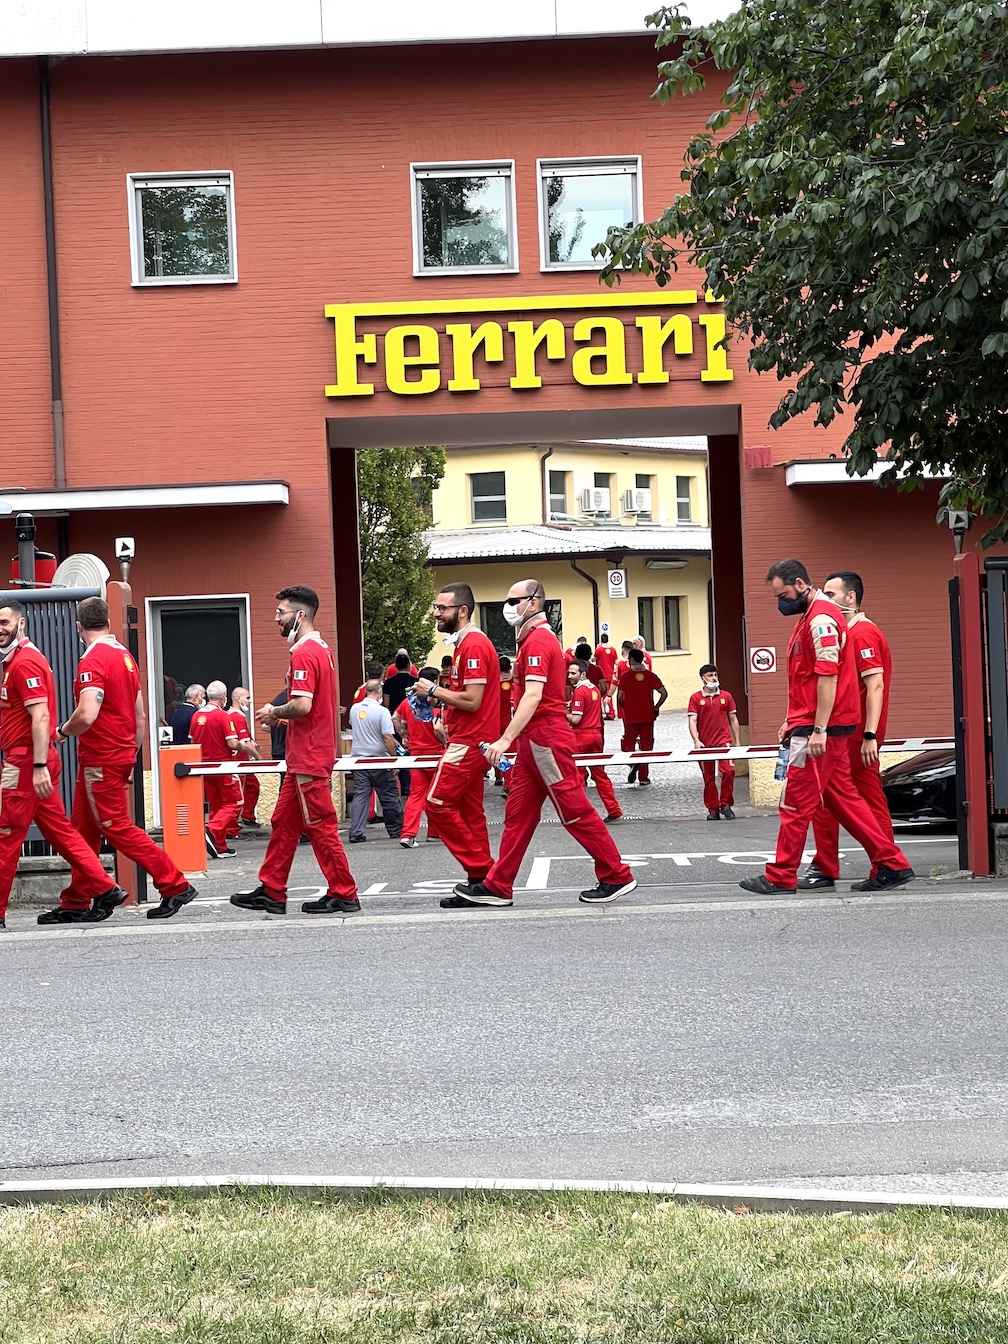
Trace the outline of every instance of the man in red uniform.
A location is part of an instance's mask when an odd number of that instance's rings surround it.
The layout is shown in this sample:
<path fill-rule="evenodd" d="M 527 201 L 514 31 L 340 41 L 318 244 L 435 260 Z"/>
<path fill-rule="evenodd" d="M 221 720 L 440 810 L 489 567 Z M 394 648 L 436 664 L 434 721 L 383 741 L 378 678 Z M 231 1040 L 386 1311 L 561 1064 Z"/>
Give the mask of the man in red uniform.
<path fill-rule="evenodd" d="M 868 853 L 876 873 L 871 891 L 901 886 L 915 876 L 905 856 L 885 834 L 852 783 L 846 738 L 856 732 L 859 716 L 859 696 L 856 671 L 847 642 L 846 624 L 837 607 L 810 584 L 806 566 L 791 558 L 773 565 L 766 576 L 782 616 L 799 616 L 786 651 L 788 710 L 778 736 L 791 747 L 780 803 L 780 824 L 775 861 L 758 877 L 742 879 L 739 886 L 762 895 L 796 892 L 797 872 L 811 820 L 820 804 L 825 804 Z"/>
<path fill-rule="evenodd" d="M 823 586 L 823 593 L 840 608 L 847 622 L 847 643 L 858 680 L 860 707 L 858 731 L 845 738 L 854 787 L 867 804 L 883 833 L 895 844 L 891 818 L 881 783 L 878 756 L 886 733 L 892 664 L 888 641 L 880 628 L 860 610 L 865 588 L 860 576 L 853 571 L 840 571 L 829 575 Z M 797 883 L 800 890 L 832 889 L 839 876 L 839 825 L 835 816 L 822 805 L 812 819 L 817 848 L 813 862 Z M 854 884 L 852 890 L 879 890 L 874 868 L 866 881 Z"/>
<path fill-rule="evenodd" d="M 408 694 L 392 716 L 393 727 L 411 756 L 439 756 L 443 754 L 448 740 L 440 711 L 435 711 L 434 717 L 429 721 L 418 717 Z M 400 842 L 403 848 L 419 848 L 417 837 L 420 820 L 425 811 L 427 797 L 434 775 L 433 769 L 418 769 L 414 767 L 411 771 L 411 785 L 404 809 Z M 418 673 L 421 678 L 434 682 L 438 676 L 437 668 L 425 667 Z M 428 838 L 439 838 L 436 819 L 428 815 Z"/>
<path fill-rule="evenodd" d="M 456 884 L 453 895 L 441 899 L 443 909 L 511 906 L 513 899 L 513 883 L 540 819 L 544 801 L 549 796 L 564 827 L 593 858 L 598 885 L 579 894 L 581 902 L 605 904 L 634 889 L 637 884 L 600 816 L 589 802 L 580 770 L 574 763 L 574 736 L 566 717 L 566 664 L 563 651 L 545 616 L 545 591 L 538 581 L 528 578 L 511 586 L 504 607 L 505 618 L 517 631 L 518 653 L 514 679 L 519 696 L 513 717 L 503 735 L 487 747 L 487 758 L 494 766 L 517 740 L 517 758 L 509 777 L 511 781 L 499 857 L 483 881 Z"/>
<path fill-rule="evenodd" d="M 403 669 L 399 668 L 397 660 L 404 656 L 406 660 L 404 667 L 414 679 L 419 675 L 416 667 L 409 658 L 408 650 L 401 646 L 396 652 L 396 656 L 384 671 L 383 680 L 388 680 L 395 676 L 396 672 Z"/>
<path fill-rule="evenodd" d="M 620 656 L 616 664 L 613 680 L 611 684 L 611 693 L 614 710 L 617 718 L 621 719 L 625 717 L 619 700 L 618 691 L 619 682 L 629 669 L 628 655 L 633 646 L 629 640 L 624 640 L 621 645 Z"/>
<path fill-rule="evenodd" d="M 469 882 L 479 882 L 492 864 L 484 808 L 484 776 L 488 767 L 479 745 L 496 739 L 499 722 L 499 656 L 488 637 L 471 623 L 475 599 L 469 584 L 449 584 L 437 594 L 434 607 L 438 631 L 454 639 L 451 684 L 446 690 L 428 678 L 417 680 L 416 693 L 428 696 L 432 704 L 444 706 L 444 721 L 449 741 L 427 796 L 428 813 L 435 815 L 438 835 L 466 872 Z"/>
<path fill-rule="evenodd" d="M 615 671 L 619 656 L 617 650 L 609 641 L 609 626 L 604 623 L 601 628 L 602 640 L 595 650 L 595 662 L 602 671 L 608 686 L 608 694 L 603 697 L 603 712 L 604 718 L 611 720 L 615 718 L 613 703 L 613 697 L 615 693 Z"/>
<path fill-rule="evenodd" d="M 148 872 L 160 894 L 160 904 L 147 910 L 147 918 L 160 919 L 172 917 L 197 894 L 180 869 L 128 815 L 128 791 L 146 724 L 138 670 L 128 650 L 110 633 L 108 604 L 100 597 L 88 597 L 77 604 L 77 630 L 85 646 L 75 678 L 75 709 L 55 735 L 57 747 L 71 737 L 78 737 L 78 767 L 71 821 L 97 855 L 104 840 Z M 73 870 L 69 886 L 61 895 L 61 907 L 85 912 L 90 906 L 87 884 L 81 871 Z"/>
<path fill-rule="evenodd" d="M 688 703 L 687 722 L 694 745 L 703 748 L 717 749 L 739 745 L 739 724 L 735 702 L 731 694 L 721 688 L 716 665 L 708 664 L 699 669 L 703 690 L 693 693 Z M 732 759 L 699 762 L 704 784 L 704 801 L 710 821 L 736 819 L 733 809 L 735 768 Z M 721 777 L 720 795 L 716 780 L 718 769 Z"/>
<path fill-rule="evenodd" d="M 640 652 L 642 656 L 644 666 L 647 670 L 651 670 L 652 666 L 651 654 L 646 650 L 645 640 L 643 634 L 639 634 L 632 640 L 632 647 Z"/>
<path fill-rule="evenodd" d="M 214 680 L 207 684 L 207 705 L 194 715 L 190 727 L 190 738 L 201 747 L 201 762 L 209 764 L 230 762 L 235 758 L 243 731 L 226 708 L 227 688 L 221 680 Z M 234 856 L 237 852 L 228 845 L 229 838 L 239 832 L 239 815 L 242 803 L 241 787 L 237 776 L 223 773 L 202 777 L 209 811 L 206 828 L 206 847 L 210 857 Z"/>
<path fill-rule="evenodd" d="M 574 732 L 576 754 L 600 753 L 604 749 L 602 714 L 602 697 L 587 675 L 587 665 L 580 659 L 568 663 L 568 681 L 573 689 L 567 711 L 567 720 Z M 589 773 L 596 785 L 599 796 L 606 810 L 606 820 L 612 822 L 621 819 L 623 814 L 615 795 L 612 783 L 603 767 L 597 764 L 582 772 L 582 778 L 586 780 Z"/>
<path fill-rule="evenodd" d="M 126 892 L 111 882 L 95 853 L 68 820 L 56 788 L 60 771 L 60 759 L 51 741 L 57 717 L 55 685 L 52 671 L 43 654 L 25 636 L 25 608 L 13 598 L 0 607 L 0 662 L 3 676 L 0 686 L 0 749 L 4 758 L 0 778 L 0 928 L 5 928 L 5 915 L 21 849 L 30 825 L 34 821 L 45 839 L 72 867 L 91 908 L 77 909 L 62 905 L 37 916 L 38 924 L 70 924 L 106 919 L 126 898 Z"/>
<path fill-rule="evenodd" d="M 262 753 L 252 735 L 252 726 L 249 718 L 250 702 L 250 693 L 247 688 L 240 686 L 234 689 L 229 713 L 239 734 L 239 752 L 251 759 L 262 760 Z M 242 827 L 253 830 L 261 830 L 262 826 L 256 817 L 256 809 L 260 793 L 259 779 L 255 773 L 249 773 L 240 777 L 239 781 L 242 792 L 242 803 L 239 820 Z"/>
<path fill-rule="evenodd" d="M 301 911 L 310 914 L 359 912 L 360 902 L 338 831 L 338 821 L 331 794 L 331 777 L 337 754 L 338 711 L 335 664 L 331 650 L 314 628 L 319 603 L 315 590 L 299 584 L 278 591 L 275 619 L 280 633 L 290 645 L 290 662 L 286 682 L 289 698 L 284 705 L 265 704 L 255 715 L 257 724 L 267 727 L 280 721 L 286 722 L 286 770 L 272 818 L 272 831 L 256 888 L 231 895 L 231 903 L 240 908 L 281 915 L 286 912 L 288 876 L 301 835 L 307 833 L 328 889 L 319 899 L 302 903 Z"/>
<path fill-rule="evenodd" d="M 654 748 L 654 724 L 668 693 L 663 683 L 644 663 L 645 653 L 633 646 L 628 653 L 628 670 L 620 677 L 617 698 L 624 720 L 624 730 L 621 745 L 623 751 L 643 750 L 648 752 Z M 628 783 L 638 780 L 639 786 L 650 786 L 648 765 L 644 764 L 631 766 L 628 775 Z M 660 694 L 656 703 L 654 699 L 655 691 Z"/>

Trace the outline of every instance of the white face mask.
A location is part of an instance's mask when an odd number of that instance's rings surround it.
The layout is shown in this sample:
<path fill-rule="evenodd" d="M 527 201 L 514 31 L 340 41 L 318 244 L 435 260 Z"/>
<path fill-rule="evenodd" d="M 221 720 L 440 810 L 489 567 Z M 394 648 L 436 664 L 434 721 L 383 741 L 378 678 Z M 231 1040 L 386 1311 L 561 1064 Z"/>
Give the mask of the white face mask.
<path fill-rule="evenodd" d="M 299 612 L 286 637 L 289 645 L 293 645 L 296 641 L 303 621 L 303 613 Z"/>
<path fill-rule="evenodd" d="M 516 604 L 505 604 L 503 607 L 503 614 L 506 621 L 511 627 L 520 627 L 527 618 L 527 615 L 520 614 L 520 609 L 523 602 L 527 603 L 532 599 L 528 598 L 524 598 Z"/>
<path fill-rule="evenodd" d="M 706 681 L 703 683 L 704 691 L 708 694 L 715 694 L 719 691 L 720 686 L 718 681 L 710 682 Z"/>

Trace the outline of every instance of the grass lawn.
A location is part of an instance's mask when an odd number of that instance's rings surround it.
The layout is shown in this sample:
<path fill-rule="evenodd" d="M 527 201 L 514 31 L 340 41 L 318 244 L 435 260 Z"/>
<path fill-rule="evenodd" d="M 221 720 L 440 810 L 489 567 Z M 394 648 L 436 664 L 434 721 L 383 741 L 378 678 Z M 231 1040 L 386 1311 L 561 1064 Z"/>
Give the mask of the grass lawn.
<path fill-rule="evenodd" d="M 0 1208 L 0 1342 L 89 1344 L 205 1341 L 219 1344 L 438 1342 L 444 1344 L 673 1341 L 677 1344 L 903 1343 L 1008 1344 L 1008 1217 L 914 1210 L 899 1214 L 812 1217 L 736 1214 L 618 1194 L 489 1194 L 444 1201 L 378 1194 L 357 1200 L 272 1191 L 236 1191 L 205 1199 L 159 1192 L 102 1203 Z"/>

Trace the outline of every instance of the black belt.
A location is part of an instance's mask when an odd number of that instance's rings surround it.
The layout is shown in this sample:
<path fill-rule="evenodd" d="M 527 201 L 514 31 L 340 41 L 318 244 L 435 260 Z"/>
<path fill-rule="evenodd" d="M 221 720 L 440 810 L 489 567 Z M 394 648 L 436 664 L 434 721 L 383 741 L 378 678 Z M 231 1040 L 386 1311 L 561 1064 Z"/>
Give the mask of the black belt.
<path fill-rule="evenodd" d="M 829 737 L 843 737 L 851 735 L 857 731 L 857 725 L 828 725 L 825 733 Z M 792 737 L 807 738 L 811 736 L 815 725 L 801 725 L 791 729 L 788 735 Z"/>

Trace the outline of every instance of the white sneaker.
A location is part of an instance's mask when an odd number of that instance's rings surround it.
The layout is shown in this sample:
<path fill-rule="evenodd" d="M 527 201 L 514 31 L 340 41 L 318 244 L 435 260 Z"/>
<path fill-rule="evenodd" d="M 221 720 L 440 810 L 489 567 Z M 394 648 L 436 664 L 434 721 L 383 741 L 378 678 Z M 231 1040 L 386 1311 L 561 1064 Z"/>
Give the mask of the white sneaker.
<path fill-rule="evenodd" d="M 410 849 L 419 847 L 419 841 L 414 837 L 401 837 L 399 843 L 403 848 Z"/>

